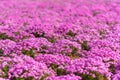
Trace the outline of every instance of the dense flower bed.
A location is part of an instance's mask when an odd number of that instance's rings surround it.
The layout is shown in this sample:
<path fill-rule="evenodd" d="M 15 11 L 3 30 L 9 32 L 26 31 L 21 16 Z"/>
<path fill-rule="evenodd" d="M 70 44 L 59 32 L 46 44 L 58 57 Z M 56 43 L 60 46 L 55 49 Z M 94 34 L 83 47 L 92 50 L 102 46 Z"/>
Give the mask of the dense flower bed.
<path fill-rule="evenodd" d="M 120 80 L 120 0 L 0 0 L 0 80 Z"/>

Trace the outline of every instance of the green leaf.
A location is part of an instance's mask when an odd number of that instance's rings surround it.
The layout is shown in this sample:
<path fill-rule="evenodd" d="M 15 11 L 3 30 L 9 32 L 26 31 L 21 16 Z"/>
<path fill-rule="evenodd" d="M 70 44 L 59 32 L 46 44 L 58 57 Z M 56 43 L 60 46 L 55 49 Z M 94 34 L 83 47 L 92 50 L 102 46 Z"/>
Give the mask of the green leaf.
<path fill-rule="evenodd" d="M 26 80 L 23 78 L 19 79 L 22 80 Z"/>
<path fill-rule="evenodd" d="M 57 40 L 54 38 L 48 38 L 47 40 L 52 43 L 53 43 Z"/>
<path fill-rule="evenodd" d="M 93 72 L 96 76 L 95 80 L 108 80 L 106 76 L 101 74 L 97 72 Z"/>
<path fill-rule="evenodd" d="M 8 73 L 9 67 L 7 65 L 2 68 L 2 69 L 5 74 L 5 77 L 9 76 L 8 75 Z"/>
<path fill-rule="evenodd" d="M 81 45 L 82 50 L 90 51 L 89 50 L 91 49 L 90 46 L 87 45 L 87 41 L 83 41 L 83 43 Z"/>
<path fill-rule="evenodd" d="M 34 53 L 32 49 L 28 50 L 22 49 L 22 53 L 29 56 L 34 57 Z"/>
<path fill-rule="evenodd" d="M 45 33 L 40 34 L 37 32 L 33 32 L 35 33 L 31 33 L 36 37 L 44 37 L 45 35 Z"/>
<path fill-rule="evenodd" d="M 115 71 L 115 69 L 114 64 L 110 64 L 109 69 L 110 72 L 114 73 Z"/>
<path fill-rule="evenodd" d="M 70 46 L 71 50 L 72 49 L 71 53 L 68 53 L 67 56 L 68 56 L 72 59 L 75 59 L 80 57 L 81 56 L 77 53 L 78 49 L 76 47 Z"/>
<path fill-rule="evenodd" d="M 50 67 L 53 69 L 58 68 L 58 65 L 54 64 L 50 64 L 49 68 Z"/>
<path fill-rule="evenodd" d="M 48 47 L 44 45 L 42 46 L 41 46 L 38 52 L 39 53 L 45 54 L 47 52 L 44 50 L 48 49 Z"/>
<path fill-rule="evenodd" d="M 66 75 L 66 71 L 64 69 L 58 68 L 56 70 L 57 76 Z"/>
<path fill-rule="evenodd" d="M 16 35 L 19 35 L 21 33 L 18 31 L 13 33 Z"/>
<path fill-rule="evenodd" d="M 70 31 L 65 34 L 72 37 L 74 37 L 78 34 L 72 32 L 71 29 Z"/>
<path fill-rule="evenodd" d="M 82 80 L 94 80 L 96 79 L 91 76 L 86 74 L 83 74 L 82 76 L 81 74 Z"/>
<path fill-rule="evenodd" d="M 14 80 L 25 80 L 25 78 L 17 78 Z"/>
<path fill-rule="evenodd" d="M 10 37 L 8 36 L 4 33 L 0 33 L 0 39 L 4 39 L 2 40 L 8 39 L 13 40 L 13 37 Z"/>
<path fill-rule="evenodd" d="M 9 80 L 33 80 L 33 77 L 22 78 L 20 77 L 14 77 Z"/>
<path fill-rule="evenodd" d="M 101 35 L 105 34 L 105 32 L 101 30 L 99 32 L 100 36 Z"/>
<path fill-rule="evenodd" d="M 74 47 L 71 47 L 72 51 L 71 53 L 73 56 L 76 52 L 77 54 L 78 49 Z"/>
<path fill-rule="evenodd" d="M 86 74 L 80 74 L 76 72 L 75 74 L 74 72 L 75 75 L 83 77 L 82 78 L 82 80 L 108 80 L 106 76 L 94 71 L 91 71 L 90 73 L 95 75 L 95 77 L 90 76 L 92 75 Z"/>
<path fill-rule="evenodd" d="M 0 50 L 0 56 L 4 55 L 3 54 L 3 50 L 1 48 Z"/>
<path fill-rule="evenodd" d="M 59 66 L 55 64 L 51 64 L 50 67 L 56 72 L 57 76 L 64 75 L 66 75 L 66 71 L 64 69 L 58 68 Z"/>
<path fill-rule="evenodd" d="M 46 74 L 39 80 L 45 80 L 45 78 L 46 78 L 50 75 Z"/>

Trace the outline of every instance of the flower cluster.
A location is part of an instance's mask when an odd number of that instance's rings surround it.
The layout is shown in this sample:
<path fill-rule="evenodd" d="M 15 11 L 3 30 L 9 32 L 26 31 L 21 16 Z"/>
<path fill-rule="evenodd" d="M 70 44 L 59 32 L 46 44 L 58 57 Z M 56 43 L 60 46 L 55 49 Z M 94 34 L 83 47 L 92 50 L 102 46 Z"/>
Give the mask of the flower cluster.
<path fill-rule="evenodd" d="M 120 9 L 119 0 L 8 0 L 0 0 L 0 80 L 120 80 L 120 19 Z"/>

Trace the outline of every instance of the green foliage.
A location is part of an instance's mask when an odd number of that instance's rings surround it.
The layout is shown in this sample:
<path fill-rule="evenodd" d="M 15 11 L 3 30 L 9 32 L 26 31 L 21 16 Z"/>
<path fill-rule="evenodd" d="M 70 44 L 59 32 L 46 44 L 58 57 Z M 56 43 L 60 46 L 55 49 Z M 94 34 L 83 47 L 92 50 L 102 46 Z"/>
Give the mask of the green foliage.
<path fill-rule="evenodd" d="M 82 50 L 90 51 L 88 50 L 90 50 L 90 46 L 87 45 L 87 41 L 83 41 L 83 43 L 81 45 Z"/>
<path fill-rule="evenodd" d="M 115 69 L 114 64 L 110 64 L 109 69 L 110 72 L 114 73 L 115 71 Z"/>
<path fill-rule="evenodd" d="M 22 49 L 22 53 L 31 57 L 34 57 L 34 54 L 33 49 L 28 50 Z"/>
<path fill-rule="evenodd" d="M 100 13 L 97 11 L 93 11 L 93 16 L 95 16 Z"/>
<path fill-rule="evenodd" d="M 72 51 L 71 53 L 73 56 L 76 52 L 77 54 L 78 49 L 74 47 L 71 47 Z"/>
<path fill-rule="evenodd" d="M 54 70 L 59 67 L 58 65 L 54 64 L 50 64 L 50 66 L 48 67 L 50 67 Z"/>
<path fill-rule="evenodd" d="M 25 80 L 25 78 L 17 78 L 14 80 Z"/>
<path fill-rule="evenodd" d="M 57 40 L 54 38 L 47 38 L 48 41 L 52 43 L 53 43 Z"/>
<path fill-rule="evenodd" d="M 26 78 L 24 79 L 26 80 L 33 80 L 33 77 L 28 77 Z"/>
<path fill-rule="evenodd" d="M 77 52 L 78 50 L 78 49 L 72 46 L 70 48 L 72 49 L 71 53 L 68 53 L 67 56 L 68 56 L 72 59 L 75 59 L 80 57 L 80 54 L 79 56 Z"/>
<path fill-rule="evenodd" d="M 92 72 L 96 75 L 95 80 L 108 80 L 106 76 L 101 74 L 97 72 Z"/>
<path fill-rule="evenodd" d="M 33 80 L 33 77 L 22 78 L 18 77 L 14 77 L 9 80 Z"/>
<path fill-rule="evenodd" d="M 106 76 L 94 71 L 92 71 L 90 72 L 96 76 L 94 77 L 90 76 L 92 75 L 87 74 L 83 74 L 75 73 L 75 75 L 83 77 L 82 78 L 82 80 L 108 80 Z"/>
<path fill-rule="evenodd" d="M 72 37 L 74 37 L 78 34 L 72 32 L 71 29 L 70 31 L 65 34 Z"/>
<path fill-rule="evenodd" d="M 45 80 L 45 78 L 46 78 L 50 75 L 46 74 L 39 80 Z"/>
<path fill-rule="evenodd" d="M 101 30 L 99 32 L 100 36 L 101 35 L 105 34 L 105 32 Z"/>
<path fill-rule="evenodd" d="M 66 71 L 64 69 L 58 68 L 59 66 L 55 64 L 51 64 L 50 67 L 56 72 L 57 76 L 66 75 Z"/>
<path fill-rule="evenodd" d="M 35 32 L 33 33 L 32 33 L 35 37 L 40 38 L 38 37 L 43 37 L 47 39 L 49 42 L 53 43 L 57 40 L 53 37 L 51 38 L 46 37 L 44 32 L 41 34 L 37 33 L 39 32 Z"/>
<path fill-rule="evenodd" d="M 115 68 L 114 64 L 111 63 L 109 67 L 109 71 L 113 73 L 115 72 Z M 103 61 L 104 63 L 113 62 L 115 61 L 112 59 L 111 59 L 107 61 Z"/>
<path fill-rule="evenodd" d="M 20 33 L 20 31 L 12 32 L 16 35 L 19 35 Z"/>
<path fill-rule="evenodd" d="M 113 62 L 115 61 L 113 59 L 109 59 L 111 60 L 105 61 L 103 60 L 104 63 Z"/>
<path fill-rule="evenodd" d="M 0 50 L 0 56 L 4 55 L 3 54 L 3 50 L 1 48 Z"/>
<path fill-rule="evenodd" d="M 58 68 L 56 70 L 57 76 L 66 75 L 66 71 L 64 69 Z"/>
<path fill-rule="evenodd" d="M 35 33 L 31 33 L 36 37 L 44 37 L 45 33 L 40 34 L 37 32 L 33 32 Z"/>
<path fill-rule="evenodd" d="M 0 39 L 4 40 L 7 39 L 13 40 L 13 38 L 8 36 L 4 33 L 0 33 Z"/>
<path fill-rule="evenodd" d="M 96 79 L 91 76 L 86 74 L 87 75 L 83 74 L 81 75 L 82 79 L 83 80 L 94 80 Z"/>
<path fill-rule="evenodd" d="M 5 77 L 8 77 L 8 73 L 9 67 L 7 65 L 2 68 L 2 69 L 5 75 Z"/>
<path fill-rule="evenodd" d="M 38 53 L 43 53 L 41 54 L 47 53 L 45 51 L 47 48 L 47 46 L 43 45 L 45 46 L 43 46 L 40 48 Z"/>

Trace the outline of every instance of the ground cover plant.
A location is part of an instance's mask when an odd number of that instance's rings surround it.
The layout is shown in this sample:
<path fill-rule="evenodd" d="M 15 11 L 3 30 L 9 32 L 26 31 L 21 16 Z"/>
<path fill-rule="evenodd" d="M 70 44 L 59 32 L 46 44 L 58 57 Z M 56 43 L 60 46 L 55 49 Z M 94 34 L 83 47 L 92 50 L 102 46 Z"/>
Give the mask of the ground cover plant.
<path fill-rule="evenodd" d="M 0 80 L 120 80 L 120 0 L 0 0 Z"/>

